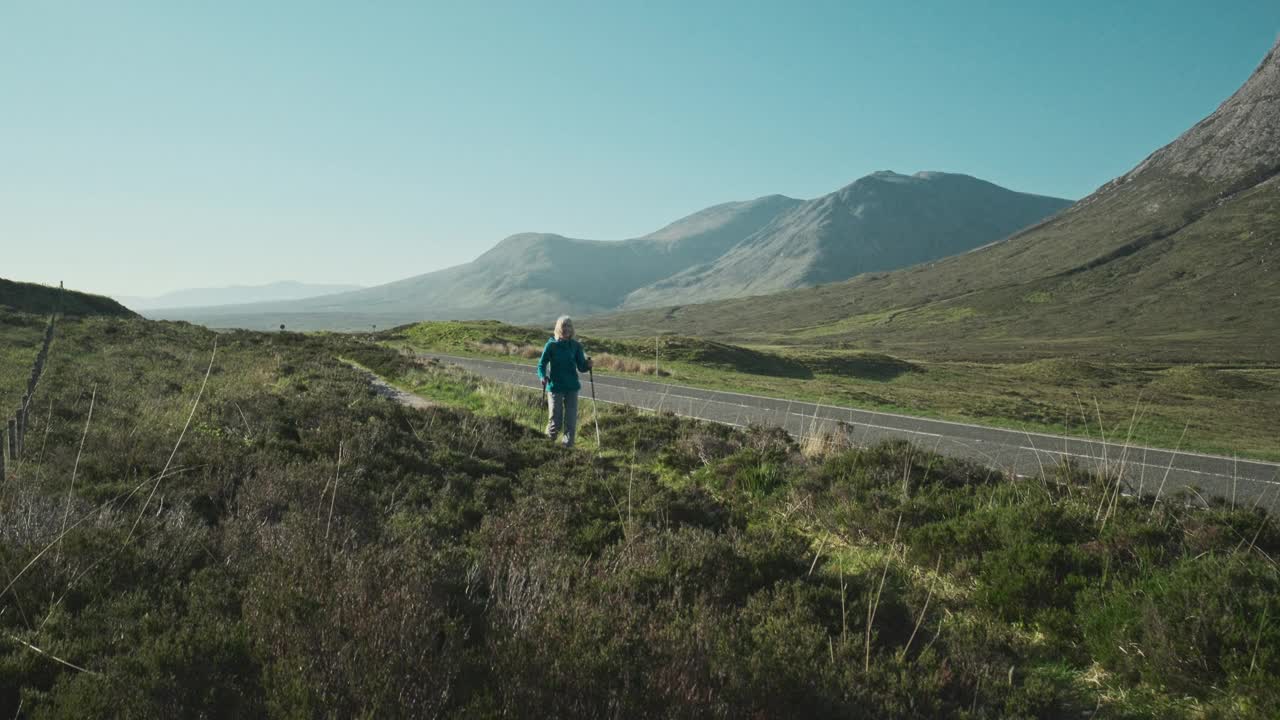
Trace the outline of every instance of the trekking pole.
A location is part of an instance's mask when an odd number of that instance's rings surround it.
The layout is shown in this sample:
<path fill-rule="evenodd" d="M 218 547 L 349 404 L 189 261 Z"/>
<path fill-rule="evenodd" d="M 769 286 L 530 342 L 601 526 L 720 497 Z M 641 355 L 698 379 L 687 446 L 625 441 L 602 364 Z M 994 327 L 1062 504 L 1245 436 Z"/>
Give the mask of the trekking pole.
<path fill-rule="evenodd" d="M 596 398 L 594 379 L 593 368 L 589 368 L 589 374 L 592 393 L 593 409 L 593 418 L 595 422 L 595 426 L 597 441 L 597 449 L 599 449 L 601 445 L 601 440 L 600 429 L 598 421 L 598 406 Z"/>

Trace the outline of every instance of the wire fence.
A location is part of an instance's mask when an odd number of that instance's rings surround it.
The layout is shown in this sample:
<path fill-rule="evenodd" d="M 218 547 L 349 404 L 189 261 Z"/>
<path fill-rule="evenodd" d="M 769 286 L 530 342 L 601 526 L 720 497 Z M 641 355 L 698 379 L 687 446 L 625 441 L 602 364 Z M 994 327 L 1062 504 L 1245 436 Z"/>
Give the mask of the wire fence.
<path fill-rule="evenodd" d="M 15 473 L 25 448 L 25 437 L 32 400 L 44 372 L 55 331 L 57 312 L 51 313 L 45 327 L 41 347 L 33 363 L 26 387 L 19 406 L 14 413 L 0 428 L 0 479 L 6 479 L 11 470 Z"/>

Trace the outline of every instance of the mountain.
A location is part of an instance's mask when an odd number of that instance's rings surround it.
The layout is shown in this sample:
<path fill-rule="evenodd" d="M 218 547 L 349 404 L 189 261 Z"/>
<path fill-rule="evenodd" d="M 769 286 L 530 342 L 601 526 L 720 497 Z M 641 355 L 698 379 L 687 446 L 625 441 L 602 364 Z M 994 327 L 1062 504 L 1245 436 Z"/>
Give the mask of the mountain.
<path fill-rule="evenodd" d="M 615 315 L 582 327 L 622 334 L 670 332 L 842 343 L 864 346 L 893 344 L 923 353 L 983 355 L 1079 353 L 1148 359 L 1280 360 L 1280 184 L 1280 43 L 1276 44 L 1245 84 L 1213 113 L 1128 172 L 1047 221 L 979 250 L 893 272 L 863 274 L 846 282 L 769 296 L 768 301 L 735 300 Z"/>
<path fill-rule="evenodd" d="M 895 269 L 963 252 L 1006 236 L 1070 205 L 1067 200 L 1017 193 L 966 175 L 924 172 L 909 177 L 884 170 L 865 177 L 833 193 L 796 206 L 713 261 L 682 272 L 627 295 L 625 307 L 696 302 L 747 295 L 755 295 L 843 280 L 863 272 Z"/>
<path fill-rule="evenodd" d="M 582 314 L 619 308 L 629 291 L 667 277 L 687 267 L 714 259 L 800 201 L 776 195 L 745 202 L 727 203 L 703 210 L 641 238 L 619 242 L 572 239 L 552 234 L 525 233 L 509 237 L 471 263 L 346 296 L 325 308 L 337 311 L 385 304 L 407 312 L 435 317 L 493 316 L 501 319 L 532 320 L 567 311 Z"/>
<path fill-rule="evenodd" d="M 17 312 L 46 315 L 56 310 L 66 315 L 80 316 L 101 315 L 128 317 L 136 315 L 132 311 L 110 298 L 32 283 L 12 281 L 0 278 L 0 313 Z"/>
<path fill-rule="evenodd" d="M 272 327 L 281 322 L 296 328 L 348 329 L 429 319 L 492 318 L 515 322 L 537 322 L 564 312 L 582 315 L 686 301 L 740 296 L 842 280 L 864 270 L 894 268 L 991 243 L 1068 205 L 1068 201 L 1018 193 L 961 174 L 921 173 L 910 177 L 882 171 L 816 200 L 805 201 L 778 195 L 717 205 L 681 219 L 651 234 L 624 241 L 583 240 L 553 234 L 527 233 L 510 236 L 471 263 L 367 289 L 294 302 L 169 310 L 152 315 L 218 326 Z"/>
<path fill-rule="evenodd" d="M 343 284 L 312 284 L 289 281 L 283 281 L 263 285 L 249 286 L 237 285 L 226 287 L 183 289 L 152 297 L 118 296 L 116 300 L 136 310 L 147 310 L 237 304 L 302 299 L 360 289 L 359 285 Z"/>

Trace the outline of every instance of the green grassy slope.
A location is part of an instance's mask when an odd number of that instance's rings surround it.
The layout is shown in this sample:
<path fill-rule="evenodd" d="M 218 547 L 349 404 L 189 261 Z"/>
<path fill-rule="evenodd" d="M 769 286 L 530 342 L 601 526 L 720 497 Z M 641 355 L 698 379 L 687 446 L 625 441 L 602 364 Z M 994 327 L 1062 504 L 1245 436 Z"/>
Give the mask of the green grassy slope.
<path fill-rule="evenodd" d="M 83 316 L 87 315 L 134 316 L 134 313 L 110 298 L 31 283 L 17 282 L 0 278 L 0 312 L 7 311 L 46 315 L 58 310 L 67 315 Z"/>
<path fill-rule="evenodd" d="M 764 297 L 581 319 L 583 330 L 623 336 L 674 333 L 793 344 L 845 344 L 870 348 L 886 346 L 924 356 L 981 359 L 1046 357 L 1062 353 L 1143 361 L 1280 362 L 1280 272 L 1280 179 L 1273 179 L 1169 225 L 1152 218 L 1104 233 L 1100 226 L 1107 219 L 1081 209 L 1015 239 L 984 250 L 895 273 L 863 276 L 849 282 Z M 1107 206 L 1125 218 L 1144 202 L 1145 193 L 1125 207 Z"/>
<path fill-rule="evenodd" d="M 790 343 L 845 343 L 865 347 L 887 346 L 933 357 L 1041 357 L 1069 353 L 1099 358 L 1161 361 L 1280 362 L 1280 281 L 1275 270 L 1280 264 L 1280 44 L 1242 88 L 1209 117 L 1131 171 L 1060 214 L 1009 239 L 972 252 L 894 272 L 862 275 L 848 282 L 754 298 L 634 312 L 583 320 L 582 329 L 619 335 L 650 335 L 662 332 Z"/>
<path fill-rule="evenodd" d="M 41 346 L 47 319 L 24 313 L 10 313 L 0 312 L 0 422 L 6 421 L 20 405 L 26 390 L 32 366 Z"/>
<path fill-rule="evenodd" d="M 1106 480 L 1053 471 L 1049 478 L 1021 480 L 898 444 L 859 450 L 837 435 L 801 446 L 770 429 L 737 430 L 611 408 L 601 411 L 601 452 L 564 452 L 539 437 L 540 397 L 487 386 L 455 371 L 410 365 L 401 355 L 348 336 L 211 332 L 194 326 L 99 317 L 66 320 L 35 404 L 33 452 L 0 485 L 0 715 L 166 717 L 433 716 L 994 718 L 998 717 L 1265 718 L 1280 700 L 1280 625 L 1262 620 L 1280 615 L 1280 531 L 1260 512 L 1125 498 Z M 353 363 L 430 394 L 440 405 L 413 411 L 378 397 Z"/>

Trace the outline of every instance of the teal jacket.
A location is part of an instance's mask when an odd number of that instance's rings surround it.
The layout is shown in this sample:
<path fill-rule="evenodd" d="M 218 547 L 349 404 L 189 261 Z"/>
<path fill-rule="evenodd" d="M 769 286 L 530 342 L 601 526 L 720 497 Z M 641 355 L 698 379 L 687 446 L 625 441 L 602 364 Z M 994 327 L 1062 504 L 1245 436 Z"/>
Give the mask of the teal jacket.
<path fill-rule="evenodd" d="M 589 367 L 581 345 L 575 339 L 556 340 L 553 336 L 544 347 L 538 367 L 538 377 L 547 383 L 547 390 L 554 393 L 563 393 L 578 392 L 581 388 L 577 372 L 587 372 Z"/>

